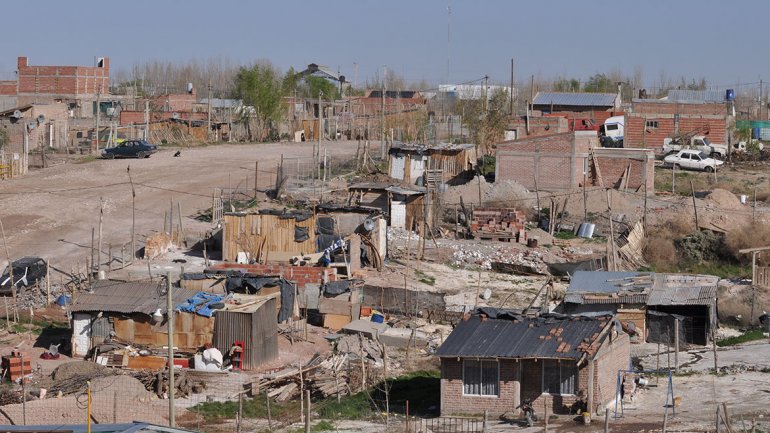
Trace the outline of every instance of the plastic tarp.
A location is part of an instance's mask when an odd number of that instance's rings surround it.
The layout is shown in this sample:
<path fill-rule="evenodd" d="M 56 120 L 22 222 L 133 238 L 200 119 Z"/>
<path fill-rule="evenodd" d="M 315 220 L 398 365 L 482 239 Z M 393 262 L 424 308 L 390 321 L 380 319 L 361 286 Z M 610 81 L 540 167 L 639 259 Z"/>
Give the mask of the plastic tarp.
<path fill-rule="evenodd" d="M 306 241 L 310 238 L 309 235 L 309 231 L 308 227 L 303 227 L 295 226 L 294 233 L 294 241 L 297 242 L 302 242 Z"/>
<path fill-rule="evenodd" d="M 212 317 L 218 304 L 224 305 L 222 303 L 225 297 L 219 295 L 204 293 L 206 292 L 197 292 L 194 296 L 188 299 L 185 303 L 178 305 L 176 309 L 180 311 L 194 313 L 206 317 Z"/>
<path fill-rule="evenodd" d="M 335 281 L 327 282 L 323 287 L 324 294 L 331 295 L 339 295 L 346 292 L 350 291 L 351 280 L 344 280 L 340 281 Z"/>
<path fill-rule="evenodd" d="M 335 235 L 335 222 L 333 218 L 325 217 L 319 217 L 316 224 L 317 226 L 317 233 L 321 235 Z"/>

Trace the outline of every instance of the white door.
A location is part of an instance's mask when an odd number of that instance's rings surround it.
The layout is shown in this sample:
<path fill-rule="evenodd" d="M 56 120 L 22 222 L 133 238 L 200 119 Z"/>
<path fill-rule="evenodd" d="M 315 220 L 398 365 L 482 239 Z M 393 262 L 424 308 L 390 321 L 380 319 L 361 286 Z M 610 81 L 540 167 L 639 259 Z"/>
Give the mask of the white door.
<path fill-rule="evenodd" d="M 397 154 L 391 158 L 391 164 L 390 177 L 395 179 L 404 180 L 404 172 L 405 162 L 406 156 L 402 154 Z"/>
<path fill-rule="evenodd" d="M 410 179 L 412 184 L 415 184 L 417 181 L 423 174 L 425 170 L 425 158 L 421 155 L 412 155 L 410 159 Z"/>
<path fill-rule="evenodd" d="M 391 227 L 405 228 L 406 212 L 406 208 L 405 201 L 391 201 L 390 211 Z"/>
<path fill-rule="evenodd" d="M 504 141 L 507 141 L 516 140 L 517 136 L 517 132 L 514 128 L 514 130 L 506 130 L 504 134 Z"/>

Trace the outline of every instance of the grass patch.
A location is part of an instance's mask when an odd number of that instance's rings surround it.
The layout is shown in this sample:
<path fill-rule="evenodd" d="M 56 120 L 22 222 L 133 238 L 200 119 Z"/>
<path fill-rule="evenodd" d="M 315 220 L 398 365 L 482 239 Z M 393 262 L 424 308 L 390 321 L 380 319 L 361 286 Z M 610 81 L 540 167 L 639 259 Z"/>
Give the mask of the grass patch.
<path fill-rule="evenodd" d="M 419 279 L 417 280 L 427 285 L 434 286 L 436 278 L 430 275 L 429 275 L 418 269 L 416 270 L 415 271 L 415 276 Z"/>
<path fill-rule="evenodd" d="M 238 412 L 239 405 L 237 401 L 227 401 L 223 402 L 202 402 L 190 408 L 189 410 L 200 415 L 208 422 L 215 422 L 227 419 L 235 419 Z M 299 419 L 300 411 L 300 405 L 299 401 L 290 401 L 285 403 L 271 402 L 271 415 L 274 419 L 293 418 Z M 267 410 L 264 395 L 255 402 L 253 399 L 248 400 L 244 399 L 242 416 L 245 418 L 267 418 Z"/>
<path fill-rule="evenodd" d="M 0 327 L 15 333 L 20 333 L 29 332 L 35 335 L 41 335 L 45 330 L 54 331 L 64 330 L 68 328 L 68 324 L 57 322 L 49 322 L 38 320 L 23 316 L 20 316 L 18 323 L 9 322 L 11 323 L 1 322 Z"/>
<path fill-rule="evenodd" d="M 573 232 L 569 231 L 560 231 L 554 234 L 554 238 L 559 239 L 565 240 L 576 239 L 577 237 Z"/>
<path fill-rule="evenodd" d="M 310 425 L 310 432 L 316 432 L 333 431 L 337 428 L 330 422 L 325 420 L 321 420 L 321 421 L 314 425 Z M 304 427 L 300 428 L 294 429 L 290 432 L 295 433 L 304 433 Z"/>
<path fill-rule="evenodd" d="M 732 278 L 750 276 L 752 268 L 732 263 L 710 261 L 686 266 L 680 271 L 684 272 L 717 276 L 721 278 Z"/>
<path fill-rule="evenodd" d="M 360 392 L 356 394 L 342 397 L 338 403 L 335 398 L 323 403 L 322 407 L 318 409 L 319 417 L 331 419 L 366 419 L 372 416 L 373 412 L 371 403 L 365 392 Z"/>
<path fill-rule="evenodd" d="M 726 347 L 740 344 L 752 341 L 760 340 L 765 338 L 763 334 L 762 330 L 757 329 L 755 330 L 750 330 L 739 336 L 731 337 L 721 340 L 717 342 L 717 346 L 722 347 Z"/>

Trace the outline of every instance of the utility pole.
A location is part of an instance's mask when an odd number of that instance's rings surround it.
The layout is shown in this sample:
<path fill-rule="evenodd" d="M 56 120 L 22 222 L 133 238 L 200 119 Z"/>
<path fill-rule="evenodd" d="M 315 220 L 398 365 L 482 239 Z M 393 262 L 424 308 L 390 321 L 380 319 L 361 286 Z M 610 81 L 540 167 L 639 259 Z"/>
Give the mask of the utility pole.
<path fill-rule="evenodd" d="M 208 93 L 207 116 L 207 126 L 208 124 L 207 137 L 208 141 L 211 141 L 211 91 L 212 87 L 211 83 L 211 79 L 209 77 L 208 86 Z"/>
<path fill-rule="evenodd" d="M 514 111 L 514 58 L 511 58 L 511 67 L 510 88 L 510 115 L 513 116 L 515 112 Z"/>
<path fill-rule="evenodd" d="M 145 140 L 149 140 L 149 99 L 145 99 L 145 112 L 144 116 L 145 120 L 144 139 Z"/>
<path fill-rule="evenodd" d="M 383 65 L 383 77 L 381 85 L 381 150 L 380 148 L 381 159 L 385 158 L 385 91 L 386 70 L 387 72 L 386 66 Z"/>
<path fill-rule="evenodd" d="M 98 252 L 97 257 L 98 255 L 97 270 L 97 279 L 100 280 L 101 278 L 102 251 L 102 243 L 103 227 L 104 205 L 104 201 L 100 196 L 100 213 L 99 222 L 98 245 Z"/>
<path fill-rule="evenodd" d="M 97 156 L 99 152 L 99 144 L 100 110 L 100 106 L 101 84 L 97 89 L 97 94 L 95 124 L 95 140 L 96 145 L 95 147 Z"/>
<path fill-rule="evenodd" d="M 318 103 L 318 138 L 316 152 L 314 152 L 314 160 L 316 168 L 314 168 L 314 173 L 317 169 L 318 176 L 320 177 L 320 151 L 321 143 L 323 132 L 323 115 L 322 100 L 323 92 L 319 90 Z"/>
<path fill-rule="evenodd" d="M 169 427 L 175 427 L 175 409 L 174 405 L 175 399 L 175 388 L 174 365 L 174 315 L 172 297 L 172 288 L 169 271 L 166 275 L 167 303 L 167 321 L 168 343 L 168 357 L 169 379 L 169 387 L 168 391 L 169 403 Z"/>
<path fill-rule="evenodd" d="M 484 101 L 484 108 L 485 114 L 488 110 L 488 75 L 485 75 L 484 80 L 484 87 L 483 91 Z"/>
<path fill-rule="evenodd" d="M 132 216 L 131 239 L 131 260 L 132 264 L 136 256 L 135 239 L 135 196 L 136 198 L 135 190 L 132 178 L 130 171 L 130 164 L 127 168 L 127 172 L 129 179 L 131 187 L 132 199 Z"/>

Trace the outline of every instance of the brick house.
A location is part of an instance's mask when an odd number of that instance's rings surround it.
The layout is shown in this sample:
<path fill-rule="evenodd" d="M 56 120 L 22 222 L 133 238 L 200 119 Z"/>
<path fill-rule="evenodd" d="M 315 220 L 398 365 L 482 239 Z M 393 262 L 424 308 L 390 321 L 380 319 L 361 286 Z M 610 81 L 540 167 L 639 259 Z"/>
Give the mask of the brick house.
<path fill-rule="evenodd" d="M 17 80 L 6 81 L 0 82 L 0 97 L 19 106 L 40 103 L 65 103 L 75 117 L 93 117 L 95 109 L 95 103 L 99 95 L 109 94 L 110 74 L 110 63 L 108 57 L 102 57 L 97 59 L 94 66 L 37 66 L 29 65 L 27 57 L 17 57 Z"/>
<path fill-rule="evenodd" d="M 598 135 L 593 131 L 575 131 L 543 136 L 535 136 L 513 141 L 506 141 L 496 145 L 496 180 L 513 180 L 531 190 L 537 189 L 549 191 L 571 190 L 583 186 L 584 181 L 588 186 L 599 186 L 637 190 L 646 189 L 650 195 L 654 190 L 654 154 L 651 150 L 624 148 L 600 148 Z"/>
<path fill-rule="evenodd" d="M 497 416 L 506 412 L 518 413 L 522 399 L 531 400 L 540 414 L 547 403 L 549 413 L 574 413 L 573 408 L 581 401 L 595 413 L 615 401 L 618 370 L 627 370 L 630 362 L 630 340 L 612 315 L 590 317 L 549 314 L 533 318 L 496 310 L 486 314 L 468 315 L 460 322 L 437 351 L 441 361 L 441 415 L 478 414 L 487 411 L 490 416 Z"/>
<path fill-rule="evenodd" d="M 631 108 L 625 115 L 625 130 L 624 143 L 625 147 L 646 148 L 662 153 L 663 139 L 677 135 L 700 129 L 707 129 L 705 136 L 712 142 L 716 144 L 728 144 L 728 129 L 731 119 L 725 104 L 714 102 L 670 99 L 660 100 L 652 100 L 642 99 L 633 101 Z"/>

